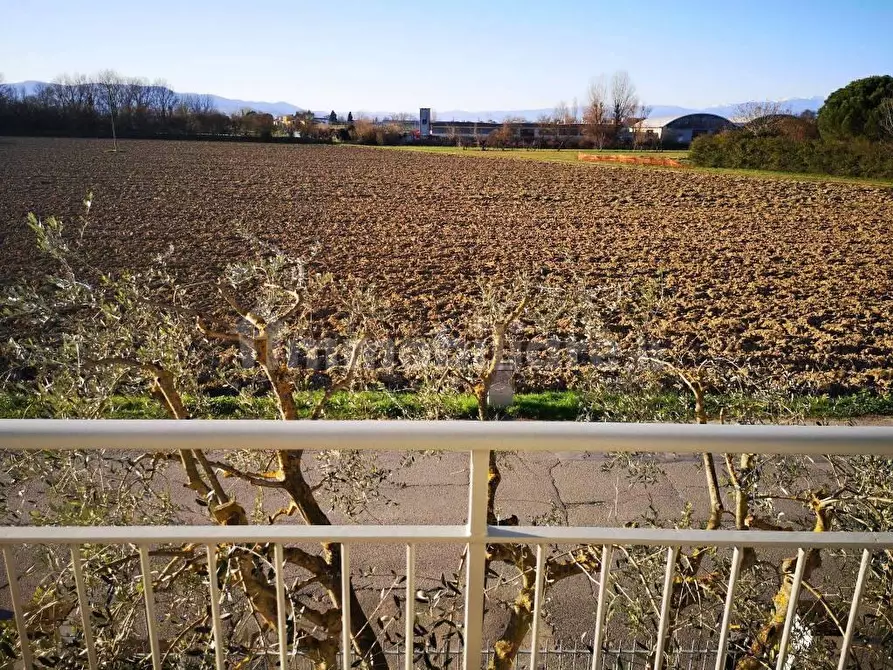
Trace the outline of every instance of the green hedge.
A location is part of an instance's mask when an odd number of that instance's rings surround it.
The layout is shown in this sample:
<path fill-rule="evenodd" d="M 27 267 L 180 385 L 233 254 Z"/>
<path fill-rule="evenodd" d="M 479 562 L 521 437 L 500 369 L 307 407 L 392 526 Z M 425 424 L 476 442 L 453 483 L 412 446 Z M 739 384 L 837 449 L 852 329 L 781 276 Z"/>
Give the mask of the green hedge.
<path fill-rule="evenodd" d="M 697 137 L 691 145 L 690 159 L 696 166 L 809 173 L 864 178 L 893 179 L 893 146 L 888 143 L 875 143 L 862 140 L 839 141 L 831 140 L 798 140 L 786 137 L 762 137 L 739 131 L 733 131 L 715 135 Z"/>

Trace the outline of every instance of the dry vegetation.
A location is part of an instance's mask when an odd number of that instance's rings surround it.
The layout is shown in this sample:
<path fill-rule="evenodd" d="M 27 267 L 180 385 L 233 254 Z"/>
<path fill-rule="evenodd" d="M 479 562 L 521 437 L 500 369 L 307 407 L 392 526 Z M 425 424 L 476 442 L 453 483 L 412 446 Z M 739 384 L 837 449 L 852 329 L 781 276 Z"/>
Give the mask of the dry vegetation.
<path fill-rule="evenodd" d="M 656 286 L 665 296 L 652 333 L 667 357 L 690 362 L 724 357 L 755 370 L 782 369 L 806 388 L 887 387 L 893 379 L 893 334 L 888 321 L 893 303 L 893 241 L 889 235 L 893 204 L 891 190 L 850 185 L 788 182 L 663 171 L 440 156 L 339 147 L 159 142 L 126 142 L 123 153 L 109 154 L 103 141 L 5 139 L 0 146 L 0 282 L 31 274 L 40 261 L 24 219 L 27 212 L 75 216 L 87 191 L 95 193 L 91 225 L 83 232 L 92 260 L 99 268 L 143 268 L 172 245 L 168 267 L 199 293 L 224 265 L 253 254 L 242 233 L 248 232 L 301 256 L 318 243 L 317 263 L 332 271 L 371 280 L 405 332 L 426 332 L 467 315 L 474 303 L 478 276 L 522 273 L 580 275 L 590 286 Z"/>

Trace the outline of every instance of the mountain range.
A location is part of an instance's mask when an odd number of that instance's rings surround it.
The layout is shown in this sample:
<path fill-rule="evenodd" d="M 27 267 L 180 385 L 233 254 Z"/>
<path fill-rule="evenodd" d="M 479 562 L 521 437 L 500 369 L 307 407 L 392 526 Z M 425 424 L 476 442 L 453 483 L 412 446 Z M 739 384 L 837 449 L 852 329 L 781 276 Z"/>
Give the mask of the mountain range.
<path fill-rule="evenodd" d="M 533 121 L 545 114 L 553 113 L 551 108 L 536 109 L 468 111 L 464 110 L 435 110 L 436 119 L 442 121 L 495 121 L 500 122 L 509 117 L 519 117 Z M 227 98 L 211 94 L 200 94 L 209 95 L 217 109 L 224 113 L 230 114 L 247 108 L 276 115 L 292 114 L 305 109 L 294 104 L 283 101 L 273 102 L 253 101 Z M 697 112 L 706 112 L 728 117 L 734 116 L 736 108 L 742 103 L 730 103 L 702 108 L 693 108 L 671 105 L 652 105 L 650 114 L 652 118 L 681 115 Z M 795 115 L 807 110 L 818 111 L 824 100 L 824 95 L 810 98 L 795 98 L 779 101 Z M 9 85 L 20 95 L 32 95 L 44 82 L 30 80 Z M 383 111 L 366 111 L 356 110 L 354 116 L 363 115 L 380 118 L 387 118 L 393 112 Z M 315 115 L 326 116 L 332 110 L 314 110 Z M 338 110 L 339 115 L 347 116 L 347 110 Z M 417 109 L 410 112 L 415 116 Z M 195 95 L 187 92 L 182 95 Z"/>

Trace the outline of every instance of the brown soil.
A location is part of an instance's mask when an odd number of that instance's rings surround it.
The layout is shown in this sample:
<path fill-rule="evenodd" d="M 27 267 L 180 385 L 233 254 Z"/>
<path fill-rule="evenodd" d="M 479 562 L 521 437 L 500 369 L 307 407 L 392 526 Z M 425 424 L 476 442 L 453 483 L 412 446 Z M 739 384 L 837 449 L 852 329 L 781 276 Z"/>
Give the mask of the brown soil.
<path fill-rule="evenodd" d="M 86 234 L 93 262 L 105 269 L 144 267 L 172 245 L 171 267 L 189 281 L 212 278 L 222 265 L 252 253 L 238 232 L 240 227 L 299 255 L 320 242 L 320 261 L 332 271 L 372 280 L 395 308 L 395 321 L 424 332 L 451 318 L 462 319 L 474 304 L 476 277 L 528 270 L 583 274 L 593 286 L 664 278 L 668 301 L 657 328 L 670 353 L 690 352 L 696 357 L 724 357 L 741 364 L 770 369 L 780 366 L 796 380 L 819 387 L 889 385 L 893 378 L 893 235 L 893 194 L 890 190 L 852 185 L 763 180 L 683 172 L 606 169 L 591 166 L 338 147 L 144 141 L 123 143 L 126 153 L 107 153 L 108 143 L 94 140 L 7 139 L 0 141 L 0 282 L 36 273 L 40 261 L 24 219 L 26 213 L 75 215 L 86 192 L 94 191 L 93 220 Z"/>

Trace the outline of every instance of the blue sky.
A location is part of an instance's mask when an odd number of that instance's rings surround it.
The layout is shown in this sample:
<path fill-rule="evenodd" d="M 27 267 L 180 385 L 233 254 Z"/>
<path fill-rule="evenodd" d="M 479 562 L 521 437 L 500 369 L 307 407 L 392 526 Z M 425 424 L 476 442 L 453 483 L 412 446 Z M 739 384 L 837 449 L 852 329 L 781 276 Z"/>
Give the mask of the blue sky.
<path fill-rule="evenodd" d="M 455 2 L 409 2 L 394 0 L 268 2 L 165 0 L 0 0 L 0 71 L 7 81 L 48 80 L 62 72 L 93 72 L 110 66 L 123 74 L 165 78 L 176 91 L 209 92 L 232 98 L 291 102 L 302 107 L 387 111 L 419 108 L 482 110 L 552 107 L 559 99 L 583 98 L 590 78 L 619 69 L 629 71 L 645 103 L 698 107 L 730 102 L 825 95 L 855 78 L 893 72 L 893 0 L 747 0 L 743 2 L 673 0 L 625 2 L 594 0 Z"/>

